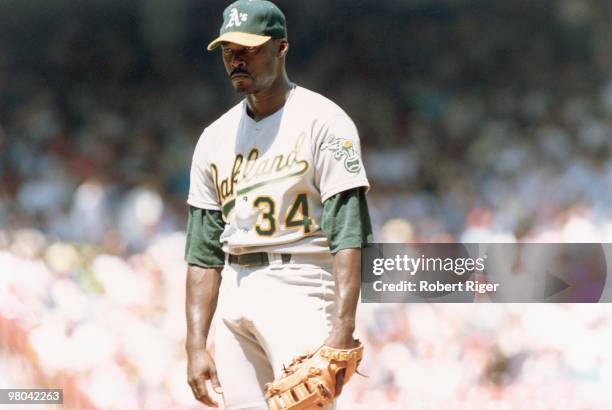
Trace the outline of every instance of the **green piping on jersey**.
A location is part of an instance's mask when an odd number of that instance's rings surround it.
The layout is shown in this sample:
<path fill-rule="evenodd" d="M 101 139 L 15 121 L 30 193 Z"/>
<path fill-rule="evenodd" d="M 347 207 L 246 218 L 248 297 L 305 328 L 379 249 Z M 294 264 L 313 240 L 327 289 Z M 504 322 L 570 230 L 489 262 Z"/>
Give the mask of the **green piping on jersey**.
<path fill-rule="evenodd" d="M 292 174 L 287 175 L 260 182 L 244 188 L 237 190 L 237 196 L 243 195 L 263 186 L 278 182 L 286 179 L 305 174 L 308 170 L 308 164 L 307 162 L 305 168 Z M 235 205 L 235 197 L 222 206 L 223 216 L 227 217 Z"/>
<path fill-rule="evenodd" d="M 222 249 L 220 241 L 220 236 L 224 229 L 224 224 L 221 212 L 217 211 L 206 210 L 190 206 L 189 211 L 185 252 L 185 260 L 188 264 L 195 265 L 206 268 L 217 267 L 223 267 L 225 262 L 225 255 Z"/>
<path fill-rule="evenodd" d="M 334 254 L 342 249 L 355 248 L 362 248 L 371 244 L 373 240 L 372 228 L 364 188 L 357 188 L 339 193 L 327 199 L 324 203 L 321 228 L 328 240 L 330 251 Z"/>

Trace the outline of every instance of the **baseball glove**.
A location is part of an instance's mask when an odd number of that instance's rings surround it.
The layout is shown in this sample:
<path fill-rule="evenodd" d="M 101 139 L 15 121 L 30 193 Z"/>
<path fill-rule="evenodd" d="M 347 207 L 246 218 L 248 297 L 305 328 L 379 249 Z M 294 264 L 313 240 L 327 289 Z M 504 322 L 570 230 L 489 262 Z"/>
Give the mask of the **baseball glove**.
<path fill-rule="evenodd" d="M 360 342 L 358 347 L 351 349 L 338 349 L 327 346 L 322 346 L 316 351 L 295 357 L 291 363 L 283 369 L 283 375 L 272 382 L 266 384 L 266 398 L 270 410 L 304 410 L 320 408 L 332 402 L 336 394 L 336 376 L 340 370 L 345 369 L 344 382 L 345 385 L 356 371 L 363 355 L 363 346 Z"/>

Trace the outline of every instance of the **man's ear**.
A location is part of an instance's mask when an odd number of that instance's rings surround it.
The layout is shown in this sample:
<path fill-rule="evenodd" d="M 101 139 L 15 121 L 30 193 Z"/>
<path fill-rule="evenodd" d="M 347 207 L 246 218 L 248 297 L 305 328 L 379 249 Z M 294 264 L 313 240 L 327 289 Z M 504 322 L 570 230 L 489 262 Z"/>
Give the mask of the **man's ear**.
<path fill-rule="evenodd" d="M 279 40 L 277 46 L 278 46 L 277 51 L 278 57 L 281 58 L 286 56 L 288 52 L 289 48 L 289 44 L 288 39 L 284 38 Z"/>

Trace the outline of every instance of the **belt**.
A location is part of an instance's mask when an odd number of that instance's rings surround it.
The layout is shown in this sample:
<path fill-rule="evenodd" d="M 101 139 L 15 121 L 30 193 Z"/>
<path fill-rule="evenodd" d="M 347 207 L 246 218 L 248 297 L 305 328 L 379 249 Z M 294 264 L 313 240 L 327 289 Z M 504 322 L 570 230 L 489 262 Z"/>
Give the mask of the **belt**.
<path fill-rule="evenodd" d="M 229 264 L 236 264 L 242 267 L 255 267 L 268 266 L 271 264 L 269 254 L 265 252 L 259 252 L 255 253 L 250 253 L 239 255 L 229 254 L 228 259 Z M 276 254 L 281 256 L 281 260 L 283 264 L 290 263 L 293 255 L 284 253 L 282 254 Z"/>

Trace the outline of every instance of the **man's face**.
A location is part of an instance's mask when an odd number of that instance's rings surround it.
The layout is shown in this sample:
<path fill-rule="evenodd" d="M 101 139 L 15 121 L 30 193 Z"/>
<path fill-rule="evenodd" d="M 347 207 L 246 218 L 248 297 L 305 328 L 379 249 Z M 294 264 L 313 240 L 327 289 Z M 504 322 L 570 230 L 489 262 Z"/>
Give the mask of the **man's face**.
<path fill-rule="evenodd" d="M 225 68 L 228 75 L 236 92 L 247 94 L 253 94 L 268 88 L 276 78 L 280 71 L 279 66 L 281 61 L 276 40 L 271 40 L 258 47 L 246 47 L 236 44 L 227 42 L 223 42 L 221 47 Z"/>

